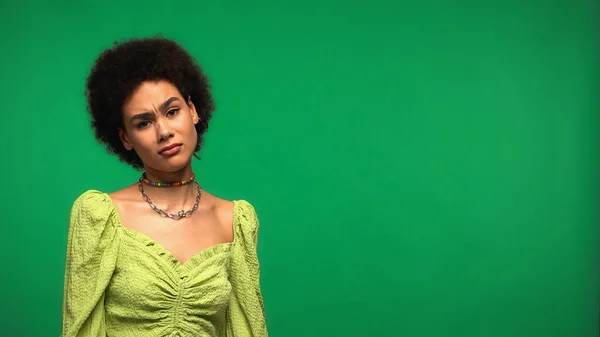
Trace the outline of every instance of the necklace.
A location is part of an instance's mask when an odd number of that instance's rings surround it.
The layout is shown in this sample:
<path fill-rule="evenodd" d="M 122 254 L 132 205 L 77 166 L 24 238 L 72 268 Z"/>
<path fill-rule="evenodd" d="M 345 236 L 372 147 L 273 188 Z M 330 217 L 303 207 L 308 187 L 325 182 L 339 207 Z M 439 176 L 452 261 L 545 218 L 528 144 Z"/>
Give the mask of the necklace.
<path fill-rule="evenodd" d="M 194 181 L 195 179 L 195 174 L 194 174 L 189 178 L 185 180 L 172 182 L 158 182 L 150 181 L 147 177 L 145 171 L 142 175 L 141 180 L 148 185 L 158 187 L 165 187 L 182 186 L 190 183 Z"/>
<path fill-rule="evenodd" d="M 174 214 L 168 213 L 162 210 L 155 205 L 150 198 L 145 192 L 143 188 L 143 176 L 138 180 L 139 189 L 145 201 L 149 204 L 151 208 L 159 214 L 165 217 L 175 220 L 180 220 L 181 218 L 190 217 L 197 208 L 199 203 L 202 189 L 199 184 L 195 178 L 192 179 L 196 183 L 198 190 L 194 204 L 191 209 L 187 211 L 181 210 Z"/>

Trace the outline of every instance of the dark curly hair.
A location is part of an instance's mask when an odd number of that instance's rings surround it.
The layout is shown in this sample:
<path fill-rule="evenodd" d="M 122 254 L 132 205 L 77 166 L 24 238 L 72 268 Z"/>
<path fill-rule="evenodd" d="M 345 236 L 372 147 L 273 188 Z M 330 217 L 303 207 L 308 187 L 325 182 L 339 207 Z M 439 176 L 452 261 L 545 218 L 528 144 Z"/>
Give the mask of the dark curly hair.
<path fill-rule="evenodd" d="M 198 135 L 198 139 L 194 154 L 198 158 L 197 154 L 202 144 L 203 135 L 208 130 L 208 123 L 215 108 L 208 80 L 195 59 L 181 46 L 177 42 L 160 36 L 125 40 L 114 43 L 112 47 L 102 52 L 96 60 L 86 81 L 85 94 L 87 102 L 87 109 L 91 117 L 91 125 L 97 139 L 106 146 L 107 151 L 118 156 L 120 160 L 137 169 L 143 168 L 143 164 L 135 151 L 128 151 L 123 147 L 117 130 L 124 127 L 122 108 L 125 102 L 142 83 L 148 81 L 166 80 L 176 86 L 184 99 L 190 98 L 196 108 L 200 120 L 195 126 Z"/>

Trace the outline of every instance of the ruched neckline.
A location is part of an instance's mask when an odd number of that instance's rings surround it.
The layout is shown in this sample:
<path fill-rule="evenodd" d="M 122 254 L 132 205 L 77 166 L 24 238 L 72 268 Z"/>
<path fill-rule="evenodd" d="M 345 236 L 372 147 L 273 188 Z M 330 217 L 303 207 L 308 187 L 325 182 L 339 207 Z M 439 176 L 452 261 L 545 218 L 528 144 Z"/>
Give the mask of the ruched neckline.
<path fill-rule="evenodd" d="M 115 217 L 114 222 L 118 228 L 122 229 L 128 236 L 137 241 L 152 251 L 158 256 L 167 262 L 175 271 L 190 270 L 195 268 L 215 255 L 228 252 L 236 242 L 235 227 L 233 231 L 233 241 L 220 243 L 204 248 L 182 263 L 175 257 L 173 253 L 168 250 L 163 246 L 145 234 L 124 225 L 114 202 L 108 193 L 103 193 L 112 208 L 112 215 Z M 234 199 L 233 216 L 233 223 L 234 227 L 237 220 L 239 201 Z"/>

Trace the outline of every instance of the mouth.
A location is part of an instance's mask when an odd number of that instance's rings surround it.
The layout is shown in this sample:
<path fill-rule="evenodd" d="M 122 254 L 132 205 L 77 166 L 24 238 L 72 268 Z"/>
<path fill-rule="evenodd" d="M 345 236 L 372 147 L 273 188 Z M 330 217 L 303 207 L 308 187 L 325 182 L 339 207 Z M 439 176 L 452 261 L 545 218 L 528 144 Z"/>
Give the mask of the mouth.
<path fill-rule="evenodd" d="M 181 148 L 182 144 L 181 143 L 177 143 L 167 146 L 163 147 L 159 152 L 159 154 L 167 156 L 170 156 L 175 154 L 179 152 Z"/>

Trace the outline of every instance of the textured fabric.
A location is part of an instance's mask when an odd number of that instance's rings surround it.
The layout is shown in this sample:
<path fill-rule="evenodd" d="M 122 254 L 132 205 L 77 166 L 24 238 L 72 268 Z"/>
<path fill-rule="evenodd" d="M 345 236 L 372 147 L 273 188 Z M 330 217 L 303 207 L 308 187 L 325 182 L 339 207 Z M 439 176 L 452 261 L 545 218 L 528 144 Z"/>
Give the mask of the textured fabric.
<path fill-rule="evenodd" d="M 204 249 L 182 264 L 170 253 L 144 234 L 123 226 L 110 195 L 94 190 L 88 190 L 74 202 L 71 212 L 67 251 L 64 291 L 62 337 L 80 336 L 141 337 L 211 336 L 236 337 L 267 337 L 263 303 L 259 282 L 259 264 L 256 252 L 259 223 L 253 206 L 245 200 L 234 201 L 234 240 L 230 243 L 223 243 Z"/>

